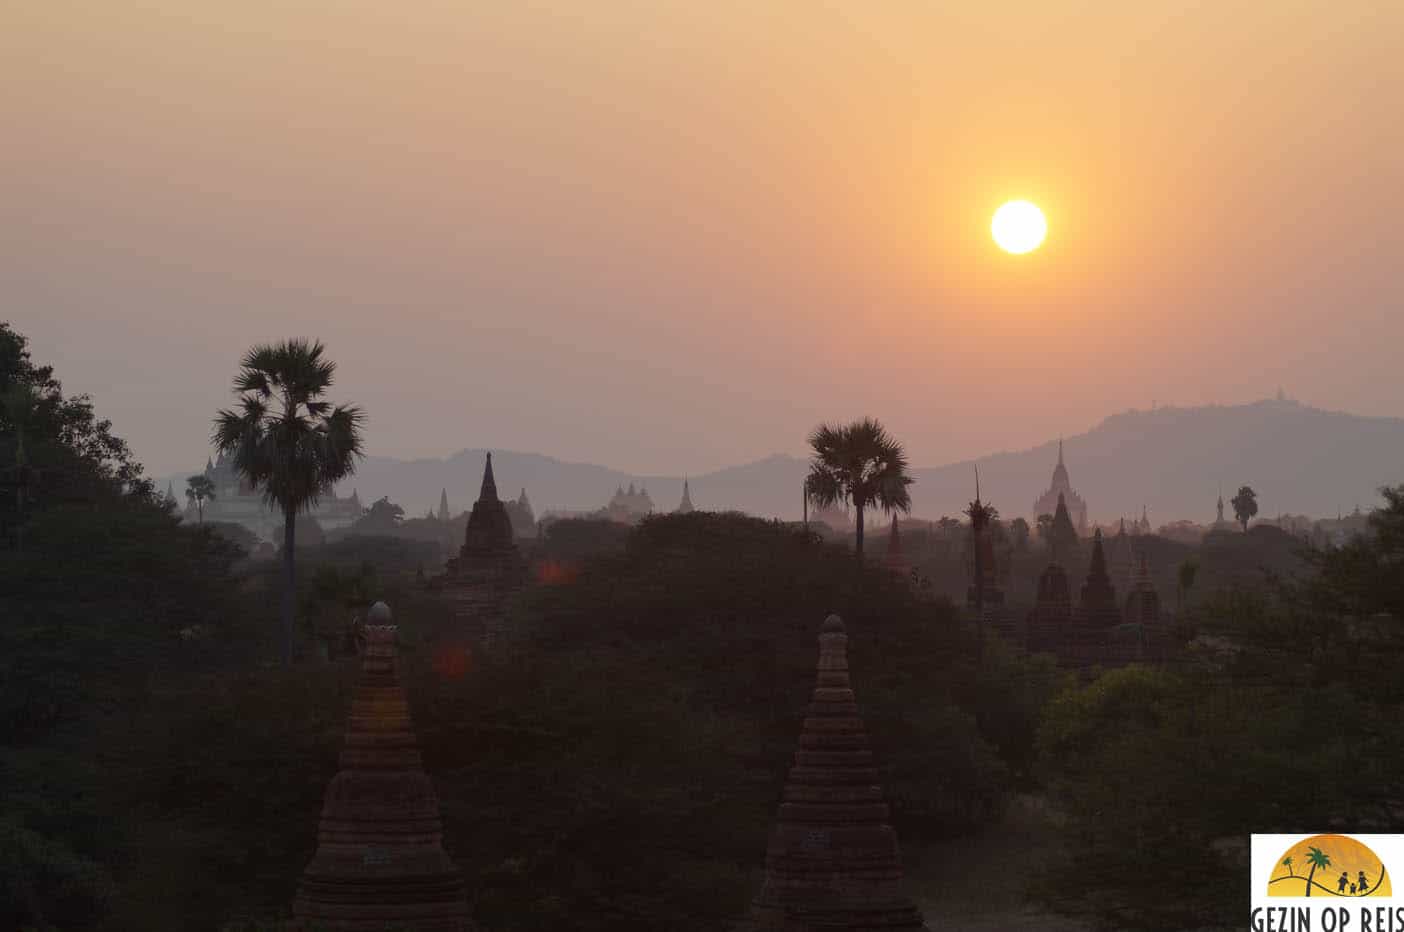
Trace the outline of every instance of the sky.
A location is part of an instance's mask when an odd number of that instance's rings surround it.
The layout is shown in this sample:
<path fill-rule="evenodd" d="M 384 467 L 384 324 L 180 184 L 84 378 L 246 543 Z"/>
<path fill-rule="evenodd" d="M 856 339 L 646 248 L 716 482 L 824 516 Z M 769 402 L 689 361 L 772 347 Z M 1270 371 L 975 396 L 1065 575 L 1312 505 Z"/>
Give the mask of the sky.
<path fill-rule="evenodd" d="M 932 465 L 1084 431 L 1112 412 L 1161 404 L 1241 403 L 1285 390 L 1308 404 L 1366 414 L 1404 413 L 1401 217 L 1404 213 L 1404 4 L 1364 2 L 1045 3 L 596 0 L 581 2 L 202 0 L 13 0 L 0 39 L 0 310 L 73 391 L 89 392 L 154 475 L 203 465 L 209 426 L 249 345 L 294 336 L 319 337 L 341 368 L 331 398 L 365 406 L 371 454 L 434 457 L 468 446 L 533 451 L 645 473 L 697 473 L 779 452 L 800 454 L 815 423 L 876 415 L 893 430 L 917 465 Z M 989 239 L 989 216 L 1008 198 L 1030 198 L 1048 214 L 1048 242 L 1024 257 L 1000 253 Z"/>

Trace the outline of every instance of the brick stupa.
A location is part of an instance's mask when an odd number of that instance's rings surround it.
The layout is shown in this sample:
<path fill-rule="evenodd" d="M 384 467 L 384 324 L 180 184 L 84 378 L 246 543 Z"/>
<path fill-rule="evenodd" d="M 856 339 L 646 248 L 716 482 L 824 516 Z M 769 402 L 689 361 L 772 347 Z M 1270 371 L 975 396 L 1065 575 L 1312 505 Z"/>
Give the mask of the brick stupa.
<path fill-rule="evenodd" d="M 1027 646 L 1030 651 L 1055 650 L 1074 635 L 1072 624 L 1073 612 L 1070 583 L 1065 569 L 1057 562 L 1055 553 L 1054 559 L 1039 577 L 1036 603 L 1026 622 Z"/>
<path fill-rule="evenodd" d="M 817 680 L 768 846 L 764 883 L 740 929 L 749 932 L 930 932 L 914 902 L 904 893 L 899 847 L 849 679 L 846 634 L 840 617 L 831 614 L 821 627 Z"/>
<path fill-rule="evenodd" d="M 510 516 L 498 495 L 490 451 L 486 457 L 479 498 L 473 505 L 466 528 L 464 542 L 456 561 L 451 561 L 450 571 L 462 578 L 480 582 L 515 583 L 522 568 Z"/>
<path fill-rule="evenodd" d="M 328 787 L 320 820 L 317 850 L 300 879 L 294 905 L 293 929 L 364 930 L 400 929 L 409 932 L 471 932 L 462 874 L 443 848 L 439 800 L 423 767 L 404 691 L 398 681 L 394 646 L 397 628 L 389 622 L 389 608 L 378 602 L 371 610 L 366 630 L 367 646 L 357 691 L 353 697 L 340 768 Z"/>
<path fill-rule="evenodd" d="M 1122 613 L 1118 603 L 1116 592 L 1108 574 L 1101 531 L 1099 527 L 1094 534 L 1092 553 L 1087 578 L 1081 589 L 1079 612 L 1082 622 L 1089 627 L 1095 629 L 1109 628 L 1121 623 Z"/>
<path fill-rule="evenodd" d="M 1160 600 L 1151 578 L 1147 557 L 1142 554 L 1137 572 L 1133 578 L 1129 593 L 1125 604 L 1124 617 L 1127 623 L 1150 625 L 1158 624 L 1160 617 Z"/>
<path fill-rule="evenodd" d="M 893 514 L 887 549 L 883 559 L 883 567 L 891 572 L 903 577 L 907 577 L 912 568 L 904 552 L 901 541 L 897 515 Z"/>

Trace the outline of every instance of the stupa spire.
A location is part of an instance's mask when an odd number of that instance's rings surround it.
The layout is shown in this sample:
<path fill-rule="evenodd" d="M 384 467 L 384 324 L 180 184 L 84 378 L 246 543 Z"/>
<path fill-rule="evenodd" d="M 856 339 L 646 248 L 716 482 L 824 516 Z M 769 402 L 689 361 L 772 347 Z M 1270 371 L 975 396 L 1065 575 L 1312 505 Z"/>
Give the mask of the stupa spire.
<path fill-rule="evenodd" d="M 925 932 L 926 927 L 913 901 L 905 895 L 899 846 L 849 678 L 846 631 L 839 616 L 830 614 L 821 627 L 816 681 L 768 847 L 765 879 L 743 928 L 755 930 L 889 930 L 893 932 Z"/>
<path fill-rule="evenodd" d="M 437 514 L 438 519 L 442 521 L 449 521 L 449 507 L 446 494 L 446 488 L 442 488 L 440 501 Z"/>
<path fill-rule="evenodd" d="M 479 501 L 494 502 L 499 500 L 492 465 L 492 455 L 489 451 L 486 455 L 486 462 L 480 492 Z"/>

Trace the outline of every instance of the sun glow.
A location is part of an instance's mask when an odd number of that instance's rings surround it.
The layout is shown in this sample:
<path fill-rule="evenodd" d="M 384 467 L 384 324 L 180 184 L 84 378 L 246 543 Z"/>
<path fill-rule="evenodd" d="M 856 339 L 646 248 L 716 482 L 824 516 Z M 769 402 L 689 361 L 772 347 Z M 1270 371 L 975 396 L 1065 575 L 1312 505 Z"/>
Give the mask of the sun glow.
<path fill-rule="evenodd" d="M 1013 200 L 999 207 L 992 218 L 991 231 L 994 240 L 1000 248 L 1012 254 L 1022 254 L 1032 251 L 1042 244 L 1047 232 L 1047 225 L 1044 215 L 1038 206 L 1026 200 Z"/>

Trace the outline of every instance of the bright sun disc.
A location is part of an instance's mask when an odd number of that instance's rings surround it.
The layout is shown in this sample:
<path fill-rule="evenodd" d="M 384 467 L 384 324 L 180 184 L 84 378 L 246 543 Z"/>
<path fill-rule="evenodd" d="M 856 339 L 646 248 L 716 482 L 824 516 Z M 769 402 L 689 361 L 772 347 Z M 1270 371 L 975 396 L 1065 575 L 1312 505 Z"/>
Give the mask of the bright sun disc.
<path fill-rule="evenodd" d="M 1025 200 L 1017 200 L 1004 203 L 994 214 L 991 225 L 992 236 L 999 247 L 1012 254 L 1023 254 L 1036 249 L 1043 241 L 1047 232 L 1046 220 L 1041 210 L 1034 204 Z"/>

